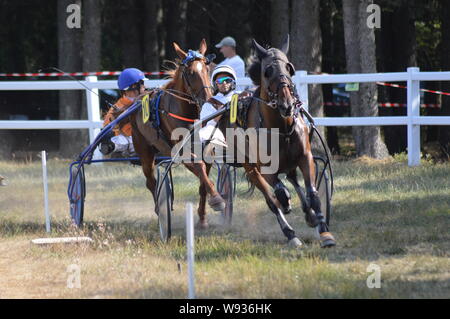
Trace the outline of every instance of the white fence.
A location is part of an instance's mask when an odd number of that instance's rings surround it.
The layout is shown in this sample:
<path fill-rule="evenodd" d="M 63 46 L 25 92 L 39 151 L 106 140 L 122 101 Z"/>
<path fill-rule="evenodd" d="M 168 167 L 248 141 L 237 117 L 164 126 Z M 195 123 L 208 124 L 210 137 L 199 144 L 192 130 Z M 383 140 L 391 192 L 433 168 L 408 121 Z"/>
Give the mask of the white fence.
<path fill-rule="evenodd" d="M 450 72 L 420 72 L 418 68 L 408 68 L 407 72 L 395 73 L 357 74 L 323 75 L 309 75 L 304 71 L 297 71 L 294 80 L 297 86 L 300 97 L 303 103 L 308 107 L 308 84 L 354 83 L 359 82 L 394 82 L 403 81 L 407 82 L 407 116 L 377 117 L 355 117 L 315 118 L 316 124 L 320 126 L 375 126 L 406 125 L 408 134 L 408 165 L 413 166 L 420 165 L 420 125 L 450 125 L 450 116 L 420 116 L 420 81 L 450 81 Z M 0 91 L 7 91 L 18 90 L 22 91 L 37 90 L 86 90 L 88 113 L 88 120 L 9 121 L 0 121 L 0 129 L 88 129 L 91 143 L 102 126 L 100 116 L 99 99 L 97 95 L 87 90 L 76 81 L 0 81 Z M 98 89 L 117 89 L 117 84 L 115 80 L 100 81 L 94 76 L 89 76 L 82 83 L 98 94 Z M 150 80 L 145 82 L 147 87 L 155 87 L 165 84 L 165 80 Z M 237 80 L 239 86 L 251 85 L 251 80 L 247 78 L 242 78 Z"/>

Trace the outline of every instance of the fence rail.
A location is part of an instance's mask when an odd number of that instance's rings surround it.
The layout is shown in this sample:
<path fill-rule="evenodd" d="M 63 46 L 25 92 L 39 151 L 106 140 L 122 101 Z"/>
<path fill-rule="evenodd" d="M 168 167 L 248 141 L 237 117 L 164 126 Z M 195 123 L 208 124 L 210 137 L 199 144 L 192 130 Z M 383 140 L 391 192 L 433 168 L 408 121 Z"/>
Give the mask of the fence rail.
<path fill-rule="evenodd" d="M 300 97 L 306 108 L 308 108 L 308 85 L 315 84 L 378 82 L 407 82 L 407 116 L 377 117 L 343 117 L 329 118 L 323 117 L 315 119 L 317 125 L 322 126 L 375 126 L 406 125 L 408 132 L 408 166 L 415 166 L 420 165 L 420 125 L 450 125 L 450 116 L 420 116 L 420 81 L 450 81 L 450 72 L 420 72 L 419 68 L 408 68 L 407 72 L 389 73 L 359 74 L 317 75 L 308 75 L 306 71 L 297 71 L 293 79 L 297 86 Z M 96 93 L 93 93 L 86 89 L 76 81 L 0 81 L 0 91 L 10 91 L 17 90 L 21 91 L 40 90 L 85 90 L 86 94 L 88 113 L 88 120 L 77 120 L 19 121 L 0 121 L 0 129 L 88 129 L 90 141 L 92 142 L 102 126 L 99 99 L 97 95 L 99 89 L 117 89 L 117 82 L 113 80 L 98 81 L 97 76 L 87 76 L 82 83 Z M 149 80 L 145 82 L 147 87 L 157 87 L 165 84 L 167 80 Z M 238 86 L 252 85 L 250 78 L 239 78 Z"/>

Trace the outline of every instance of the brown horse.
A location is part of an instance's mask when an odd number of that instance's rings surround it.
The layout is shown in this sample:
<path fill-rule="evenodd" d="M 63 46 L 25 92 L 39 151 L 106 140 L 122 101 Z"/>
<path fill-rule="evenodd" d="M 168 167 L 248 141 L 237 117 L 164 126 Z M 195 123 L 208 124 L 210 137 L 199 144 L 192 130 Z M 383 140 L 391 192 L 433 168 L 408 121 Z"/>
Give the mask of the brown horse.
<path fill-rule="evenodd" d="M 132 136 L 135 148 L 141 160 L 143 172 L 146 178 L 146 185 L 152 194 L 156 204 L 155 154 L 171 157 L 171 150 L 181 139 L 172 139 L 172 131 L 181 127 L 189 128 L 199 117 L 201 105 L 212 96 L 209 76 L 208 59 L 204 57 L 207 47 L 206 42 L 203 38 L 197 51 L 184 52 L 176 43 L 173 43 L 174 49 L 181 60 L 176 69 L 170 73 L 171 80 L 160 89 L 156 90 L 156 94 L 160 94 L 159 112 L 160 123 L 159 128 L 155 128 L 150 120 L 145 123 L 141 109 L 131 119 L 133 130 Z M 224 200 L 216 190 L 213 183 L 208 177 L 210 166 L 200 161 L 182 163 L 200 179 L 200 199 L 198 213 L 200 218 L 199 226 L 203 228 L 207 227 L 205 207 L 207 194 L 211 195 L 208 203 L 214 210 L 219 211 L 223 209 L 225 205 Z"/>
<path fill-rule="evenodd" d="M 322 212 L 319 198 L 315 183 L 315 167 L 309 139 L 309 129 L 299 114 L 300 106 L 291 77 L 295 74 L 295 69 L 286 56 L 289 48 L 289 35 L 280 50 L 276 48 L 265 49 L 253 40 L 256 56 L 248 69 L 249 74 L 253 81 L 258 87 L 247 109 L 245 118 L 244 129 L 253 128 L 258 136 L 265 132 L 276 129 L 277 133 L 270 136 L 277 139 L 279 152 L 271 157 L 271 165 L 276 161 L 276 172 L 262 173 L 263 163 L 258 159 L 257 163 L 252 163 L 247 156 L 242 164 L 250 181 L 262 192 L 270 209 L 276 216 L 280 226 L 289 243 L 297 247 L 302 245 L 291 226 L 287 222 L 284 215 L 290 213 L 290 194 L 279 178 L 279 174 L 286 174 L 289 180 L 294 186 L 297 192 L 303 192 L 297 180 L 296 169 L 300 168 L 303 175 L 307 193 L 306 202 L 303 206 L 307 223 L 310 227 L 318 227 L 322 247 L 334 246 L 336 242 L 329 230 Z M 236 128 L 237 124 L 231 125 L 225 116 L 221 121 L 220 125 L 223 132 L 228 127 Z M 228 149 L 240 149 L 244 152 L 241 146 L 234 145 L 234 138 L 231 140 L 227 139 Z M 246 149 L 252 145 L 245 145 Z M 262 149 L 259 143 L 257 148 Z"/>

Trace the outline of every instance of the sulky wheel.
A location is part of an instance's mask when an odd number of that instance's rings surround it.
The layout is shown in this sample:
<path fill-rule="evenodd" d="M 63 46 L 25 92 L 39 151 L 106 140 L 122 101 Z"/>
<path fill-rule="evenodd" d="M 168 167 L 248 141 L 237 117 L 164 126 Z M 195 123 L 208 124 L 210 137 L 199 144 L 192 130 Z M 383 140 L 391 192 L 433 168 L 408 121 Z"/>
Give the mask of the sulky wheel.
<path fill-rule="evenodd" d="M 223 221 L 225 226 L 231 226 L 232 221 L 233 207 L 233 203 L 235 191 L 235 185 L 236 173 L 235 168 L 228 165 L 224 163 L 219 165 L 219 169 L 217 185 L 217 189 L 220 194 L 225 201 L 225 208 L 222 213 Z"/>
<path fill-rule="evenodd" d="M 172 177 L 169 172 L 164 179 L 164 169 L 161 174 L 158 169 L 157 188 L 157 192 L 156 196 L 157 200 L 155 207 L 155 211 L 158 216 L 158 222 L 160 233 L 160 237 L 163 242 L 169 242 L 171 235 L 171 213 L 173 209 L 173 204 Z"/>
<path fill-rule="evenodd" d="M 71 218 L 73 222 L 77 227 L 81 227 L 83 223 L 84 205 L 85 198 L 86 194 L 86 190 L 84 169 L 82 165 L 79 170 L 75 167 L 72 167 L 71 172 L 71 177 L 73 186 L 70 192 L 70 212 Z"/>

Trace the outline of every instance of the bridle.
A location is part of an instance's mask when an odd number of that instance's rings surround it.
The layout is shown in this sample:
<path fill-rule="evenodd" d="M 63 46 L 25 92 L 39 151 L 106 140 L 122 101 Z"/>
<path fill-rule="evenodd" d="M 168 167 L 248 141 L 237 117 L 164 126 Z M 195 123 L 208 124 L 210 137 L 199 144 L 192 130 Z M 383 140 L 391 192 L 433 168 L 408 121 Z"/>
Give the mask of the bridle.
<path fill-rule="evenodd" d="M 257 98 L 256 99 L 261 102 L 265 104 L 271 108 L 277 110 L 281 113 L 280 105 L 278 103 L 279 93 L 282 89 L 286 87 L 289 89 L 290 93 L 293 98 L 293 103 L 289 107 L 289 115 L 287 116 L 281 115 L 284 117 L 289 117 L 293 119 L 292 123 L 289 126 L 286 122 L 285 132 L 279 134 L 284 136 L 289 145 L 290 137 L 294 132 L 298 122 L 298 116 L 303 113 L 303 107 L 296 90 L 295 85 L 292 80 L 290 75 L 283 74 L 282 72 L 278 75 L 269 80 L 266 89 L 267 94 L 269 98 L 269 101 L 265 101 L 261 99 Z M 271 70 L 268 69 L 271 67 L 275 70 L 275 65 L 276 59 L 286 64 L 290 68 L 291 74 L 294 72 L 294 68 L 291 63 L 279 58 L 275 57 L 265 68 L 261 76 L 266 76 L 267 72 Z M 274 92 L 271 88 L 276 80 L 279 81 Z"/>
<path fill-rule="evenodd" d="M 267 86 L 267 93 L 270 101 L 265 103 L 273 109 L 279 109 L 278 101 L 279 95 L 279 91 L 286 87 L 289 88 L 290 93 L 293 97 L 294 101 L 293 106 L 294 104 L 294 114 L 298 114 L 298 110 L 302 103 L 301 103 L 297 93 L 295 85 L 290 76 L 284 74 L 280 74 L 272 80 L 270 80 Z M 278 58 L 274 58 L 270 64 L 265 67 L 264 75 L 270 67 L 274 67 L 276 59 L 285 63 L 293 71 L 293 67 L 291 63 Z M 276 90 L 272 92 L 271 88 L 272 84 L 278 79 L 279 81 Z"/>
<path fill-rule="evenodd" d="M 174 97 L 177 99 L 184 101 L 191 105 L 195 105 L 199 113 L 202 106 L 205 101 L 199 98 L 201 91 L 205 89 L 211 89 L 211 86 L 203 86 L 195 93 L 188 76 L 187 77 L 186 71 L 190 64 L 196 60 L 202 60 L 207 66 L 215 57 L 214 53 L 205 57 L 197 51 L 189 50 L 187 56 L 182 62 L 177 65 L 182 68 L 181 73 L 182 78 L 186 85 L 188 90 L 188 93 L 173 89 L 161 88 L 156 89 Z M 196 119 L 187 118 L 170 112 L 162 109 L 160 109 L 161 112 L 179 120 L 190 123 L 194 123 Z"/>
<path fill-rule="evenodd" d="M 191 100 L 188 104 L 195 104 L 200 110 L 203 103 L 207 101 L 199 98 L 199 96 L 203 90 L 207 89 L 214 90 L 210 85 L 206 86 L 204 85 L 195 92 L 192 85 L 186 72 L 191 63 L 195 61 L 202 61 L 206 65 L 210 64 L 210 60 L 206 57 L 205 57 L 197 51 L 189 50 L 187 55 L 185 59 L 178 65 L 183 68 L 182 71 L 182 77 L 184 82 L 186 83 Z"/>

